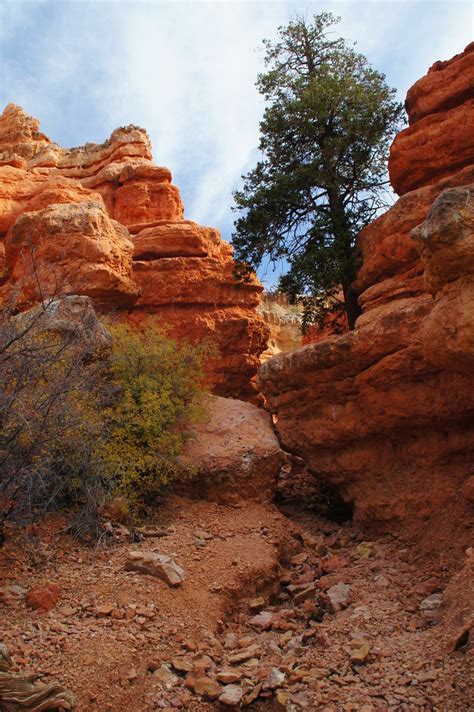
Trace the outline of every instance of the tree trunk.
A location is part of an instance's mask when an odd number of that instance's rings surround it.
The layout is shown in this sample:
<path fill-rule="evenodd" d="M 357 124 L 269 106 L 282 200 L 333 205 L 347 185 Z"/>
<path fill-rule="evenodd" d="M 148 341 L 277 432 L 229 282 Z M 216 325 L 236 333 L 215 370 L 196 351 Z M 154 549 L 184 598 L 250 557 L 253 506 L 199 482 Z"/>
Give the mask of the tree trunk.
<path fill-rule="evenodd" d="M 349 286 L 343 286 L 344 300 L 344 306 L 347 317 L 349 328 L 351 330 L 355 329 L 355 324 L 356 320 L 362 312 L 358 302 L 358 296 L 350 284 Z"/>

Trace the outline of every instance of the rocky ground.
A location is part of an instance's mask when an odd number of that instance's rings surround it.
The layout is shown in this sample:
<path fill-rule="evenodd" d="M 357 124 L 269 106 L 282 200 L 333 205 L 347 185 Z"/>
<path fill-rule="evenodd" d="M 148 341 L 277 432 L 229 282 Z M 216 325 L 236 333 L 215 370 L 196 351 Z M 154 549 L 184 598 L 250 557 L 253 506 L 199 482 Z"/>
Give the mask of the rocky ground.
<path fill-rule="evenodd" d="M 436 569 L 417 557 L 416 549 L 391 536 L 367 541 L 350 522 L 337 524 L 308 511 L 251 504 L 234 508 L 172 497 L 146 536 L 132 543 L 126 529 L 114 525 L 114 536 L 105 547 L 86 548 L 59 531 L 63 523 L 56 519 L 36 529 L 36 540 L 19 549 L 8 543 L 0 552 L 0 592 L 1 640 L 11 652 L 15 671 L 40 674 L 42 682 L 57 680 L 74 692 L 78 711 L 129 712 L 182 709 L 195 711 L 235 709 L 356 711 L 383 710 L 435 710 L 449 712 L 469 710 L 469 673 L 473 655 L 466 638 L 449 647 L 438 608 L 451 573 L 448 566 Z M 168 554 L 185 572 L 182 584 L 172 587 L 159 578 L 124 568 L 131 552 Z M 26 592 L 52 584 L 49 593 L 25 598 Z M 55 604 L 48 612 L 30 606 Z"/>

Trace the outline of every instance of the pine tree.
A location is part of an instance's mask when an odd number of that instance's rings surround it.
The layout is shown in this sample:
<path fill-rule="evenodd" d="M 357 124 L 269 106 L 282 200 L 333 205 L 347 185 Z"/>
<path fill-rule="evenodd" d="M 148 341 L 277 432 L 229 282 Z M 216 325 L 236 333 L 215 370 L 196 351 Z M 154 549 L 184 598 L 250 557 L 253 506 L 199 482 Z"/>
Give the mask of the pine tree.
<path fill-rule="evenodd" d="M 320 13 L 310 23 L 301 17 L 280 28 L 278 41 L 264 40 L 266 72 L 258 76 L 257 85 L 267 104 L 260 126 L 260 150 L 263 157 L 243 179 L 243 188 L 234 193 L 235 209 L 242 214 L 236 221 L 233 242 L 239 263 L 236 273 L 243 279 L 267 257 L 274 262 L 283 260 L 289 268 L 280 278 L 279 288 L 295 300 L 303 300 L 305 324 L 324 319 L 329 310 L 344 309 L 351 329 L 359 313 L 357 298 L 351 287 L 357 271 L 355 240 L 359 231 L 372 220 L 387 201 L 387 161 L 390 142 L 403 121 L 403 107 L 395 98 L 395 91 L 386 84 L 384 75 L 372 68 L 366 58 L 329 30 L 340 20 L 329 13 Z"/>

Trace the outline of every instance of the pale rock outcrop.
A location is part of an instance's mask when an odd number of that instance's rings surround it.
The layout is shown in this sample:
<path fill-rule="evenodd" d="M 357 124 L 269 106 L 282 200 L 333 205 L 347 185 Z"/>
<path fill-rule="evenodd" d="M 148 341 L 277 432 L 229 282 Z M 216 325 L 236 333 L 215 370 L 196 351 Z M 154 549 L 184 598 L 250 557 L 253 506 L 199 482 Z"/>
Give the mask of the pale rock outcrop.
<path fill-rule="evenodd" d="M 0 161 L 17 162 L 21 167 L 27 164 L 20 159 L 28 160 L 33 157 L 37 152 L 50 145 L 50 141 L 48 137 L 40 131 L 40 124 L 38 120 L 26 114 L 22 108 L 10 102 L 6 107 L 0 119 Z"/>
<path fill-rule="evenodd" d="M 261 355 L 262 363 L 276 354 L 293 350 L 302 345 L 302 306 L 290 304 L 287 297 L 281 293 L 264 292 L 258 308 L 258 313 L 267 325 L 270 331 L 267 348 Z"/>
<path fill-rule="evenodd" d="M 201 422 L 194 424 L 190 432 L 190 438 L 181 457 L 182 463 L 196 470 L 196 476 L 185 488 L 188 494 L 223 504 L 234 504 L 247 500 L 267 502 L 272 500 L 280 470 L 285 460 L 285 454 L 281 449 L 272 427 L 270 416 L 263 410 L 249 403 L 234 399 L 211 396 L 206 403 L 207 417 Z"/>
<path fill-rule="evenodd" d="M 420 542 L 431 535 L 422 521 L 429 517 L 443 522 L 443 531 L 453 547 L 461 548 L 468 524 L 467 504 L 461 493 L 474 464 L 474 416 L 473 233 L 474 131 L 467 130 L 474 117 L 470 92 L 458 87 L 474 86 L 474 70 L 469 47 L 463 55 L 436 66 L 437 101 L 422 101 L 421 89 L 413 103 L 418 113 L 409 128 L 395 139 L 389 166 L 395 187 L 404 194 L 392 208 L 361 232 L 359 240 L 364 259 L 355 284 L 363 312 L 357 321 L 355 330 L 271 359 L 260 370 L 259 383 L 273 413 L 283 445 L 306 460 L 315 475 L 334 484 L 354 509 L 355 519 L 366 526 L 398 527 L 417 534 Z M 454 95 L 450 98 L 450 79 L 460 66 L 470 74 L 453 83 Z M 443 121 L 454 128 L 443 138 Z M 454 126 L 460 116 L 466 119 L 455 130 Z"/>
<path fill-rule="evenodd" d="M 79 340 L 85 355 L 89 358 L 95 355 L 101 355 L 108 352 L 112 344 L 111 334 L 98 318 L 93 307 L 92 300 L 86 296 L 71 295 L 49 300 L 27 311 L 12 317 L 12 323 L 18 333 L 30 334 L 34 338 L 39 334 L 47 333 L 61 335 L 66 341 Z"/>

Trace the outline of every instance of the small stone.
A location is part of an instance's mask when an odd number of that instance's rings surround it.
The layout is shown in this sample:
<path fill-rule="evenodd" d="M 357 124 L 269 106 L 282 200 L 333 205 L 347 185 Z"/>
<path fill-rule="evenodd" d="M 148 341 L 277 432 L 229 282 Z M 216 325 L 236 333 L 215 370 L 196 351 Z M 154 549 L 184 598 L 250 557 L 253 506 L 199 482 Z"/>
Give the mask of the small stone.
<path fill-rule="evenodd" d="M 58 584 L 49 584 L 44 586 L 32 589 L 26 594 L 25 602 L 27 606 L 33 609 L 45 611 L 45 612 L 51 610 L 55 605 L 59 599 L 60 591 Z"/>
<path fill-rule="evenodd" d="M 377 588 L 384 589 L 389 588 L 390 584 L 389 580 L 385 577 L 381 575 L 375 577 L 374 581 L 375 583 Z"/>
<path fill-rule="evenodd" d="M 174 658 L 171 662 L 172 667 L 176 670 L 180 672 L 189 672 L 194 668 L 193 663 L 189 659 L 183 658 Z"/>
<path fill-rule="evenodd" d="M 263 686 L 263 682 L 261 682 L 248 692 L 244 697 L 241 703 L 245 706 L 249 705 L 256 700 L 259 696 L 262 690 Z"/>
<path fill-rule="evenodd" d="M 252 599 L 250 602 L 249 606 L 250 610 L 255 611 L 259 611 L 263 608 L 265 607 L 266 603 L 265 599 L 262 597 L 257 597 L 259 598 Z"/>
<path fill-rule="evenodd" d="M 288 708 L 288 704 L 290 701 L 290 691 L 284 690 L 277 690 L 275 694 L 273 707 L 276 712 L 285 712 Z"/>
<path fill-rule="evenodd" d="M 298 605 L 311 598 L 314 598 L 317 590 L 317 583 L 312 583 L 302 590 L 295 594 L 294 599 L 294 604 Z"/>
<path fill-rule="evenodd" d="M 132 667 L 127 675 L 127 678 L 130 683 L 134 682 L 138 677 L 138 674 L 136 669 Z"/>
<path fill-rule="evenodd" d="M 345 561 L 341 556 L 333 554 L 328 557 L 322 561 L 322 568 L 324 572 L 328 573 L 332 573 L 342 568 L 346 565 Z"/>
<path fill-rule="evenodd" d="M 308 682 L 315 680 L 320 680 L 325 678 L 330 675 L 330 671 L 326 668 L 312 667 L 304 676 L 304 680 Z"/>
<path fill-rule="evenodd" d="M 308 558 L 308 554 L 304 552 L 301 553 L 294 556 L 290 559 L 291 564 L 296 565 L 300 565 L 304 564 L 307 560 Z"/>
<path fill-rule="evenodd" d="M 241 702 L 243 695 L 243 691 L 241 687 L 237 685 L 231 684 L 227 684 L 223 689 L 222 693 L 218 698 L 221 703 L 225 705 L 232 706 L 236 706 Z"/>
<path fill-rule="evenodd" d="M 268 690 L 272 690 L 282 686 L 285 680 L 285 674 L 279 669 L 273 666 L 269 671 L 263 686 L 263 689 Z"/>
<path fill-rule="evenodd" d="M 242 672 L 239 670 L 222 670 L 218 672 L 216 677 L 218 682 L 222 683 L 226 685 L 234 683 L 239 681 L 242 677 Z"/>
<path fill-rule="evenodd" d="M 228 661 L 231 664 L 238 664 L 246 661 L 252 659 L 250 658 L 259 657 L 261 653 L 261 648 L 256 645 L 254 645 L 239 653 L 229 656 Z"/>
<path fill-rule="evenodd" d="M 100 618 L 104 618 L 111 615 L 115 607 L 114 605 L 104 604 L 96 607 L 96 616 Z"/>
<path fill-rule="evenodd" d="M 249 624 L 260 630 L 267 630 L 270 628 L 275 617 L 273 613 L 267 611 L 263 611 L 250 619 Z"/>
<path fill-rule="evenodd" d="M 221 695 L 222 689 L 220 685 L 214 680 L 208 677 L 198 677 L 195 682 L 193 686 L 195 693 L 208 698 L 212 699 L 216 699 Z"/>
<path fill-rule="evenodd" d="M 145 538 L 157 538 L 169 536 L 171 532 L 169 530 L 150 526 L 139 527 L 135 528 L 135 531 Z"/>
<path fill-rule="evenodd" d="M 194 535 L 199 539 L 203 540 L 208 541 L 212 540 L 214 538 L 213 535 L 206 531 L 204 530 L 198 529 L 194 531 Z"/>
<path fill-rule="evenodd" d="M 370 650 L 370 644 L 366 641 L 357 641 L 357 646 L 352 649 L 350 653 L 351 662 L 355 664 L 361 664 L 365 662 L 369 654 Z"/>
<path fill-rule="evenodd" d="M 431 682 L 436 680 L 437 674 L 435 670 L 431 669 L 423 672 L 418 672 L 417 677 L 418 681 L 421 683 Z"/>
<path fill-rule="evenodd" d="M 254 642 L 254 637 L 250 635 L 246 635 L 239 639 L 238 640 L 238 646 L 241 648 L 246 648 L 253 644 Z"/>
<path fill-rule="evenodd" d="M 0 601 L 8 606 L 12 606 L 16 605 L 19 601 L 26 593 L 26 589 L 14 584 L 11 584 L 0 588 Z"/>
<path fill-rule="evenodd" d="M 154 671 L 153 676 L 155 678 L 168 689 L 170 689 L 175 686 L 178 682 L 179 678 L 171 672 L 169 668 L 162 664 L 159 668 Z"/>
<path fill-rule="evenodd" d="M 65 617 L 69 617 L 75 614 L 77 610 L 68 605 L 64 605 L 57 608 L 57 613 Z"/>
<path fill-rule="evenodd" d="M 171 557 L 152 552 L 129 552 L 128 559 L 125 565 L 126 570 L 136 571 L 154 576 L 161 579 L 170 586 L 177 586 L 181 585 L 184 579 L 184 571 Z"/>
<path fill-rule="evenodd" d="M 363 541 L 356 547 L 355 552 L 359 558 L 369 558 L 374 556 L 375 554 L 374 548 L 372 543 Z"/>
<path fill-rule="evenodd" d="M 336 612 L 348 607 L 350 600 L 350 592 L 351 588 L 350 585 L 341 582 L 328 589 L 327 594 L 332 612 Z"/>
<path fill-rule="evenodd" d="M 419 607 L 423 616 L 428 620 L 435 621 L 439 619 L 441 613 L 440 609 L 443 601 L 441 593 L 434 593 L 421 601 Z"/>
<path fill-rule="evenodd" d="M 231 633 L 227 633 L 224 639 L 224 648 L 227 649 L 234 649 L 238 646 L 238 641 L 237 637 L 234 633 L 230 632 Z"/>

